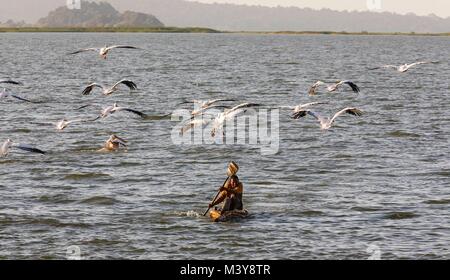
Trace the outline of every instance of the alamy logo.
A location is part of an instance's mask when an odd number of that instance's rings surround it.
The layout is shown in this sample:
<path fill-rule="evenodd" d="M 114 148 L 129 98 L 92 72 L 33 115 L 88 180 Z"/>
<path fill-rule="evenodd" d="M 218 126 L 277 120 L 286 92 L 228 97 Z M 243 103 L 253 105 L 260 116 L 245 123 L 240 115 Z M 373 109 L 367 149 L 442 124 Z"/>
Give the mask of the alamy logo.
<path fill-rule="evenodd" d="M 366 252 L 370 255 L 368 259 L 369 260 L 381 260 L 381 250 L 379 246 L 375 244 L 371 244 L 367 247 Z"/>
<path fill-rule="evenodd" d="M 275 155 L 279 150 L 279 110 L 275 109 L 269 110 L 265 109 L 255 110 L 251 108 L 246 108 L 239 111 L 233 111 L 228 114 L 219 110 L 210 109 L 207 114 L 193 117 L 191 112 L 184 109 L 176 110 L 172 115 L 172 120 L 179 123 L 173 127 L 171 138 L 173 144 L 178 145 L 242 145 L 259 148 L 262 155 Z"/>
<path fill-rule="evenodd" d="M 382 8 L 382 0 L 367 0 L 367 6 L 368 10 L 381 10 Z"/>
<path fill-rule="evenodd" d="M 67 0 L 66 5 L 68 9 L 72 10 L 77 9 L 81 9 L 81 0 Z"/>
<path fill-rule="evenodd" d="M 69 260 L 81 260 L 81 250 L 79 246 L 68 246 L 66 250 L 66 258 Z"/>

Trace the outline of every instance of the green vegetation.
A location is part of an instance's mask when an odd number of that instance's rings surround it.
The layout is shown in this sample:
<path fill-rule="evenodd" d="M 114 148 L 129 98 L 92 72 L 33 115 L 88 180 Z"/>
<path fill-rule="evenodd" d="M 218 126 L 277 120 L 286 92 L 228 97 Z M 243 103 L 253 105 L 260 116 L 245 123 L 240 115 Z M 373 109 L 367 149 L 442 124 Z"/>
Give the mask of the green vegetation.
<path fill-rule="evenodd" d="M 382 33 L 362 31 L 363 32 L 349 32 L 341 31 L 343 32 L 323 31 L 283 31 L 273 32 L 241 31 L 237 32 L 229 31 L 220 31 L 208 28 L 194 27 L 183 28 L 175 27 L 66 27 L 62 28 L 42 27 L 0 27 L 0 33 L 9 32 L 103 32 L 146 33 L 215 33 L 261 35 L 386 35 L 419 36 L 450 36 L 450 33 L 402 33 L 398 32 L 392 33 Z"/>
<path fill-rule="evenodd" d="M 289 31 L 267 32 L 249 32 L 244 31 L 240 32 L 228 32 L 230 33 L 253 34 L 259 35 L 262 34 L 272 35 L 270 34 L 279 35 L 369 35 L 373 36 L 382 35 L 389 35 L 393 36 L 397 35 L 404 36 L 450 36 L 450 33 L 413 33 L 415 32 L 408 33 L 394 32 L 396 33 L 378 32 L 369 32 L 365 31 L 359 32 L 347 32 L 343 31 L 339 32 L 329 31 Z"/>

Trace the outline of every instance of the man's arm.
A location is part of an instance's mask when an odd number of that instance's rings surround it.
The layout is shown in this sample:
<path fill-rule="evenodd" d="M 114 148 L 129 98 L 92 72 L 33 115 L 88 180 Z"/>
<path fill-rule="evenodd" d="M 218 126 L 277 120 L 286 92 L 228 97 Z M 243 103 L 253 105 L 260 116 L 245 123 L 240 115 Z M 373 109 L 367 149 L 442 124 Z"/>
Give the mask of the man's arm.
<path fill-rule="evenodd" d="M 235 194 L 235 195 L 238 194 L 242 194 L 243 192 L 243 184 L 241 183 L 239 183 L 237 187 L 233 188 L 229 188 L 225 189 L 228 193 Z"/>
<path fill-rule="evenodd" d="M 210 209 L 211 208 L 223 202 L 227 196 L 227 191 L 221 191 L 221 192 L 218 197 L 215 201 L 209 204 Z"/>

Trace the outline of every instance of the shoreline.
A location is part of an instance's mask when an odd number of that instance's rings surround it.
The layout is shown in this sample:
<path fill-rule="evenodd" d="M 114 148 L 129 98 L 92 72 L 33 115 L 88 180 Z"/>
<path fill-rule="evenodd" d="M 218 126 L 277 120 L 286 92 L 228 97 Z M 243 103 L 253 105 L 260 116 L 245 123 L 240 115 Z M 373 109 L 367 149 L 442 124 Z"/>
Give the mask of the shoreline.
<path fill-rule="evenodd" d="M 67 33 L 221 33 L 221 32 L 210 28 L 192 27 L 183 28 L 175 27 L 156 27 L 152 28 L 146 27 L 82 27 L 60 27 L 56 28 L 40 27 L 0 27 L 0 33 Z"/>
<path fill-rule="evenodd" d="M 254 32 L 250 31 L 242 31 L 238 32 L 222 32 L 225 33 L 244 34 L 267 35 L 339 35 L 344 36 L 348 35 L 357 36 L 442 36 L 440 37 L 450 36 L 450 33 L 417 33 L 413 32 L 409 33 L 397 32 L 347 32 L 341 31 L 343 32 L 325 31 L 258 31 Z"/>
<path fill-rule="evenodd" d="M 158 27 L 154 28 L 144 27 L 97 27 L 93 28 L 77 27 L 64 27 L 58 28 L 36 27 L 0 27 L 0 33 L 205 33 L 228 34 L 264 35 L 343 35 L 364 36 L 364 35 L 375 36 L 450 36 L 450 33 L 418 33 L 412 32 L 408 33 L 400 32 L 350 32 L 318 31 L 222 31 L 209 28 L 195 27 L 188 27 L 184 28 L 176 27 Z"/>

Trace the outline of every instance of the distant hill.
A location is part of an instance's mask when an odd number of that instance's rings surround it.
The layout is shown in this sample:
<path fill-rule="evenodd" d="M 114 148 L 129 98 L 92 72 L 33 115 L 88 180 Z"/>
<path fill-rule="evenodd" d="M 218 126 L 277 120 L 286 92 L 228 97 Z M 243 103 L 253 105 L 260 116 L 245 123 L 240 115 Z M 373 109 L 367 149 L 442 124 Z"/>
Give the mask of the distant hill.
<path fill-rule="evenodd" d="M 164 27 L 164 24 L 153 15 L 129 11 L 122 13 L 118 12 L 111 4 L 104 2 L 99 3 L 83 1 L 81 4 L 81 9 L 70 9 L 65 6 L 50 12 L 47 17 L 40 19 L 35 26 L 44 27 Z"/>
<path fill-rule="evenodd" d="M 450 32 L 450 18 L 445 19 L 432 15 L 423 17 L 412 14 L 406 15 L 401 15 L 385 12 L 340 12 L 327 9 L 317 10 L 292 7 L 271 7 L 225 4 L 208 4 L 179 0 L 135 0 L 131 1 L 115 0 L 108 0 L 120 10 L 130 9 L 145 12 L 150 12 L 163 21 L 166 25 L 183 27 L 190 26 L 199 26 L 212 28 L 220 30 L 241 31 L 336 31 L 359 32 L 363 31 L 374 32 L 392 32 L 443 33 Z"/>
<path fill-rule="evenodd" d="M 18 22 L 11 20 L 9 20 L 5 22 L 4 23 L 0 22 L 0 28 L 9 28 L 11 27 L 16 28 L 27 27 L 31 25 L 27 24 L 23 21 Z"/>

